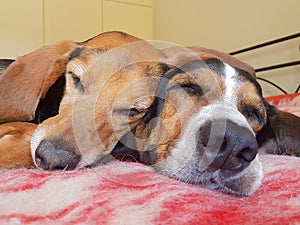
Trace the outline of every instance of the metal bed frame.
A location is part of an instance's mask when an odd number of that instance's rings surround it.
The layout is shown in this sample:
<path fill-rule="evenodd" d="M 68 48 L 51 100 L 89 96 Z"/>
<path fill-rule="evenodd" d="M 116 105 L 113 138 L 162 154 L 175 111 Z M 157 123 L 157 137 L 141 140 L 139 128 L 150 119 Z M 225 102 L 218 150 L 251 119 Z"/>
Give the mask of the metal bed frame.
<path fill-rule="evenodd" d="M 247 52 L 260 48 L 271 45 L 290 40 L 295 38 L 299 38 L 300 37 L 300 33 L 296 33 L 291 35 L 285 36 L 280 38 L 265 42 L 235 51 L 234 51 L 228 54 L 233 55 L 237 55 L 241 53 Z M 281 68 L 295 66 L 300 65 L 300 60 L 295 60 L 297 61 L 293 61 L 280 64 L 277 64 L 265 67 L 255 69 L 256 74 L 257 73 Z M 289 94 L 288 93 L 276 84 L 264 78 L 258 77 L 256 78 L 259 80 L 261 80 L 268 83 L 272 85 L 281 91 L 285 94 Z M 295 93 L 299 92 L 300 88 L 300 83 L 295 91 Z M 300 43 L 299 45 L 299 53 L 300 51 Z"/>

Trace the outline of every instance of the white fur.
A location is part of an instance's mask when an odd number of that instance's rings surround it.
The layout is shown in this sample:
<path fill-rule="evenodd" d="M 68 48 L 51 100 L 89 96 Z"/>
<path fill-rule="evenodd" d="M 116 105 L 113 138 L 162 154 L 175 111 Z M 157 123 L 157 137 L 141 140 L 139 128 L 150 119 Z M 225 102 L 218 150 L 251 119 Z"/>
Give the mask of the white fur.
<path fill-rule="evenodd" d="M 225 68 L 225 80 L 224 78 L 225 87 L 226 87 L 223 100 L 228 104 L 230 104 L 236 106 L 237 102 L 237 99 L 235 94 L 236 92 L 238 82 L 237 77 L 237 75 L 235 69 L 229 65 L 225 63 L 224 62 Z"/>
<path fill-rule="evenodd" d="M 43 126 L 44 127 L 38 127 L 33 134 L 31 140 L 30 145 L 31 155 L 33 159 L 34 164 L 38 167 L 35 160 L 35 153 L 39 145 L 44 138 L 47 132 L 47 127 Z"/>
<path fill-rule="evenodd" d="M 246 127 L 248 129 L 254 134 L 250 126 L 247 122 L 244 116 L 235 108 L 229 105 L 218 103 L 216 103 L 202 108 L 199 112 L 190 119 L 187 126 L 184 129 L 181 137 L 177 143 L 177 145 L 173 148 L 171 153 L 164 162 L 157 164 L 156 167 L 160 170 L 164 170 L 166 174 L 174 174 L 181 170 L 192 157 L 196 149 L 197 139 L 196 135 L 199 129 L 206 121 L 220 119 L 232 121 L 242 127 Z M 219 129 L 226 129 L 226 124 L 224 121 L 224 127 L 218 128 Z"/>
<path fill-rule="evenodd" d="M 182 135 L 168 157 L 155 165 L 156 169 L 166 175 L 172 177 L 189 182 L 189 181 L 203 183 L 212 188 L 220 188 L 231 193 L 247 195 L 251 194 L 260 186 L 263 175 L 261 165 L 257 157 L 246 169 L 229 177 L 223 177 L 221 170 L 216 170 L 214 173 L 205 171 L 218 153 L 218 149 L 216 146 L 216 151 L 211 153 L 208 158 L 204 160 L 200 158 L 200 154 L 197 152 L 198 134 L 200 128 L 207 122 L 211 122 L 212 126 L 211 130 L 217 130 L 225 135 L 226 127 L 226 121 L 230 121 L 238 125 L 247 129 L 255 135 L 252 129 L 243 115 L 239 112 L 237 107 L 238 101 L 236 94 L 238 88 L 239 82 L 237 78 L 237 74 L 234 68 L 224 63 L 225 67 L 225 76 L 223 79 L 225 86 L 223 97 L 207 106 L 201 108 L 199 112 L 190 118 L 187 126 L 183 127 Z M 218 184 L 213 183 L 209 184 L 209 177 L 213 178 Z M 243 183 L 240 185 L 235 185 L 236 181 L 238 183 Z M 214 124 L 214 121 L 218 121 L 219 122 Z M 219 143 L 220 147 L 223 143 Z M 222 120 L 225 123 L 222 125 Z M 225 185 L 228 184 L 229 188 Z"/>

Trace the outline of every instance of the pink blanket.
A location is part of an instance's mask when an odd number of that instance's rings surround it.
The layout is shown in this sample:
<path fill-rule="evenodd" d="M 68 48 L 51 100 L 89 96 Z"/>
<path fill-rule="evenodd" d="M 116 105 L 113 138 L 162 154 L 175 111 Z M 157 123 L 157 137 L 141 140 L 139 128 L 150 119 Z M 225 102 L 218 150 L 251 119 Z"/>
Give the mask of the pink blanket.
<path fill-rule="evenodd" d="M 64 172 L 48 172 L 36 170 L 28 170 L 4 171 L 0 172 L 1 185 L 0 190 L 0 224 L 215 224 L 300 224 L 300 159 L 293 157 L 271 156 L 261 156 L 266 176 L 261 187 L 252 197 L 235 197 L 222 194 L 199 187 L 183 183 L 157 174 L 148 167 L 139 164 L 118 162 L 92 169 L 86 169 L 78 171 Z"/>
<path fill-rule="evenodd" d="M 157 174 L 149 167 L 135 163 L 114 162 L 105 166 L 101 166 L 97 168 L 66 172 L 49 172 L 37 170 L 28 170 L 24 169 L 0 171 L 0 224 L 119 224 L 190 224 L 265 224 L 279 224 L 283 225 L 300 224 L 300 158 L 266 155 L 261 157 L 265 173 L 263 184 L 255 194 L 249 197 L 236 197 L 214 192 L 204 188 L 183 183 Z M 297 113 L 292 106 L 289 111 Z M 289 106 L 286 103 L 283 107 Z"/>

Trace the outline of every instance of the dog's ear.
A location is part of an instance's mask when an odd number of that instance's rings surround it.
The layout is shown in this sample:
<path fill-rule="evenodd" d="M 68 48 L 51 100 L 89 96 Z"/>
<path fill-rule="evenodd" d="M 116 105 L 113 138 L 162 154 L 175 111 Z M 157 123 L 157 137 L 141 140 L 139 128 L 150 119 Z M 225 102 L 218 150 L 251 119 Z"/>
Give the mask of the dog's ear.
<path fill-rule="evenodd" d="M 11 121 L 29 121 L 34 119 L 36 109 L 41 98 L 44 97 L 48 90 L 63 73 L 65 68 L 66 59 L 59 59 L 65 54 L 75 48 L 76 44 L 70 41 L 65 41 L 55 45 L 45 46 L 31 53 L 20 57 L 8 67 L 6 71 L 0 76 L 0 94 L 1 98 L 0 101 L 0 122 Z"/>
<path fill-rule="evenodd" d="M 300 118 L 293 114 L 286 112 L 282 111 L 271 105 L 265 101 L 265 104 L 267 112 L 267 122 L 261 131 L 258 132 L 257 136 L 257 140 L 261 151 L 265 153 L 284 155 L 290 155 L 300 157 Z"/>
<path fill-rule="evenodd" d="M 9 123 L 0 124 L 0 169 L 7 169 L 21 167 L 32 167 L 34 166 L 31 155 L 30 150 L 30 140 L 33 133 L 37 126 L 38 125 L 30 123 L 24 122 L 11 122 Z"/>

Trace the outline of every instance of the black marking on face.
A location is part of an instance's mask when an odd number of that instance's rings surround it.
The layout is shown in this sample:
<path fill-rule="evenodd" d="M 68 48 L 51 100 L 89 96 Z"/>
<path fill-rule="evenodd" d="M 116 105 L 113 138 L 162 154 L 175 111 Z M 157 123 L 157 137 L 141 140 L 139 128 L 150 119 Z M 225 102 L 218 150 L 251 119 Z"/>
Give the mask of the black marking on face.
<path fill-rule="evenodd" d="M 224 77 L 226 75 L 225 72 L 225 67 L 224 62 L 219 59 L 215 58 L 211 58 L 204 60 L 204 61 L 210 69 L 218 74 L 219 76 Z"/>
<path fill-rule="evenodd" d="M 79 47 L 81 48 L 77 48 L 70 53 L 68 61 L 69 60 L 70 61 L 78 57 L 79 55 L 80 57 L 81 52 L 86 48 L 83 47 Z"/>
<path fill-rule="evenodd" d="M 154 129 L 163 110 L 164 105 L 167 93 L 166 92 L 166 88 L 169 82 L 172 78 L 178 74 L 185 73 L 193 70 L 197 68 L 207 68 L 207 66 L 205 62 L 201 60 L 195 60 L 188 63 L 181 66 L 182 67 L 177 67 L 166 73 L 161 79 L 158 85 L 158 87 L 156 91 L 155 97 L 149 109 L 143 118 L 143 123 L 147 124 L 151 121 L 150 127 L 148 128 L 152 131 Z"/>
<path fill-rule="evenodd" d="M 257 92 L 261 97 L 262 95 L 262 91 L 261 87 L 255 78 L 251 74 L 246 71 L 239 68 L 235 68 L 238 74 L 238 77 L 239 81 L 244 82 L 249 82 L 255 86 L 257 91 L 259 92 Z"/>
<path fill-rule="evenodd" d="M 237 67 L 233 67 L 238 75 L 237 78 L 242 82 L 249 82 L 253 84 L 256 88 L 258 92 L 259 95 L 262 96 L 262 91 L 260 86 L 256 79 L 248 72 L 244 70 Z M 208 65 L 209 68 L 215 72 L 221 77 L 225 77 L 226 75 L 225 67 L 225 63 L 219 59 L 215 58 L 210 58 L 203 61 Z"/>

